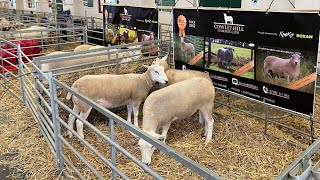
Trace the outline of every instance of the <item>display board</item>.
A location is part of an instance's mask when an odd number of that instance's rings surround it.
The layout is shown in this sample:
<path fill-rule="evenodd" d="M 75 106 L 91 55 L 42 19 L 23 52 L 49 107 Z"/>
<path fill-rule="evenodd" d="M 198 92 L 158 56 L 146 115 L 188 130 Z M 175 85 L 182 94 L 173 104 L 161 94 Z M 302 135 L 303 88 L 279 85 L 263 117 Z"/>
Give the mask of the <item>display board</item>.
<path fill-rule="evenodd" d="M 121 44 L 125 44 L 137 42 L 154 40 L 158 39 L 159 30 L 158 29 L 158 9 L 156 8 L 132 7 L 128 6 L 124 6 L 104 5 L 104 11 L 103 15 L 105 32 L 105 42 L 112 45 Z"/>
<path fill-rule="evenodd" d="M 316 13 L 267 12 L 249 11 L 174 9 L 174 56 L 176 68 L 180 69 L 184 68 L 209 72 L 215 86 L 273 105 L 304 114 L 309 115 L 313 114 L 316 73 L 319 38 L 320 16 Z"/>

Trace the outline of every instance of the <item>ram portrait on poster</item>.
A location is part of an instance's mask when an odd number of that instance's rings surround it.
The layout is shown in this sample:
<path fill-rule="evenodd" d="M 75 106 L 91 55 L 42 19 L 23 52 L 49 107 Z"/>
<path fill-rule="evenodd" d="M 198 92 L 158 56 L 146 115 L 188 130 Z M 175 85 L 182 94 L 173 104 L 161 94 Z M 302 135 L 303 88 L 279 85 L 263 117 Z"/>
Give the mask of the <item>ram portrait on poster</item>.
<path fill-rule="evenodd" d="M 271 47 L 258 47 L 256 54 L 256 80 L 275 85 L 312 94 L 314 93 L 315 84 L 313 83 L 306 84 L 301 83 L 297 84 L 296 82 L 299 80 L 304 80 L 302 81 L 307 82 L 310 80 L 314 81 L 316 70 L 315 68 L 317 60 L 317 53 L 309 51 L 302 51 L 290 49 L 283 49 Z"/>
<path fill-rule="evenodd" d="M 249 43 L 229 40 L 223 39 L 208 38 L 206 39 L 208 46 L 205 55 L 205 68 L 208 69 L 226 73 L 232 74 L 250 79 L 254 79 L 254 68 L 253 70 L 254 63 L 253 59 L 254 51 L 254 43 Z M 249 66 L 250 64 L 251 68 L 246 71 L 242 70 L 245 67 Z"/>

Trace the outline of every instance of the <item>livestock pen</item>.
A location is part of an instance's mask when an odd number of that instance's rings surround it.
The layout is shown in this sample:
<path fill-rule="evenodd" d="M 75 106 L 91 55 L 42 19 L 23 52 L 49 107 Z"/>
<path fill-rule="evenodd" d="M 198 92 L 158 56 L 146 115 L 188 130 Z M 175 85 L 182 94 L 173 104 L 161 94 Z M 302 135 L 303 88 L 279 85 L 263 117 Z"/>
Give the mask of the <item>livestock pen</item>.
<path fill-rule="evenodd" d="M 310 138 L 309 126 L 313 119 L 307 121 L 286 115 L 274 107 L 257 105 L 255 101 L 241 99 L 235 94 L 225 93 L 219 90 L 217 94 L 215 111 L 214 138 L 207 148 L 203 146 L 202 131 L 195 115 L 190 119 L 173 123 L 167 141 L 168 146 L 150 137 L 124 120 L 126 113 L 121 107 L 111 111 L 103 108 L 69 87 L 75 80 L 87 74 L 101 74 L 105 73 L 120 74 L 136 72 L 141 73 L 146 70 L 142 67 L 142 63 L 150 63 L 155 57 L 146 57 L 127 63 L 120 63 L 120 58 L 116 54 L 130 49 L 123 49 L 134 45 L 130 44 L 122 46 L 117 46 L 99 49 L 46 57 L 40 57 L 32 61 L 20 51 L 18 55 L 20 71 L 15 76 L 7 77 L 3 76 L 5 88 L 13 91 L 29 108 L 50 148 L 54 154 L 60 170 L 68 178 L 99 178 L 110 179 L 116 175 L 125 179 L 140 179 L 144 178 L 151 179 L 151 175 L 156 179 L 166 178 L 171 179 L 179 179 L 189 177 L 195 179 L 220 179 L 224 177 L 230 179 L 269 179 L 276 176 L 308 146 L 304 142 Z M 76 115 L 85 125 L 85 141 L 75 131 L 71 131 L 76 139 L 66 139 L 66 130 L 71 130 L 65 122 L 71 110 L 71 102 L 66 101 L 65 96 L 68 91 L 95 109 L 86 121 Z M 88 68 L 88 64 L 76 67 L 69 67 L 58 69 L 45 73 L 39 68 L 41 64 L 57 60 L 62 62 L 86 57 L 104 55 L 116 57 L 108 60 L 105 64 Z M 128 130 L 145 139 L 161 151 L 154 154 L 153 162 L 149 167 L 141 163 L 139 150 L 136 146 L 139 139 L 131 135 Z M 248 112 L 243 113 L 233 110 L 234 106 L 247 110 L 252 114 L 261 117 L 262 123 L 247 116 Z M 154 43 L 164 49 L 170 49 L 170 43 L 158 41 L 139 43 L 138 44 Z M 302 133 L 281 126 L 286 123 L 297 128 L 301 128 Z M 319 127 L 315 125 L 314 138 L 319 136 Z M 8 43 L 19 50 L 19 46 L 3 40 L 3 42 Z M 13 90 L 11 82 L 15 82 L 18 86 Z M 317 145 L 309 146 L 315 152 Z M 160 57 L 168 52 L 159 51 Z M 22 58 L 26 58 L 28 63 L 23 63 Z M 23 83 L 19 83 L 15 79 L 19 79 Z M 44 83 L 49 81 L 49 87 Z M 264 129 L 269 136 L 264 135 Z M 252 109 L 257 106 L 261 109 Z M 119 49 L 113 52 L 112 49 Z"/>

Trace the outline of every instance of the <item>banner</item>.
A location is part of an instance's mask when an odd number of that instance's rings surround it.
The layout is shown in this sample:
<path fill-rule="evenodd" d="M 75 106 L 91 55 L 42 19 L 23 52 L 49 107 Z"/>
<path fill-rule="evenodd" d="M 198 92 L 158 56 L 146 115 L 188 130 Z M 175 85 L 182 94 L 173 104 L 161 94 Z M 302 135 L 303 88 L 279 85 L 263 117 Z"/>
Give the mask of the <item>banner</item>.
<path fill-rule="evenodd" d="M 125 44 L 137 42 L 154 40 L 158 39 L 158 9 L 156 8 L 133 7 L 127 6 L 122 6 L 104 5 L 104 26 L 106 34 L 105 35 L 105 42 L 112 45 L 121 44 Z"/>
<path fill-rule="evenodd" d="M 201 10 L 179 9 L 174 9 L 174 38 L 175 42 L 174 53 L 176 68 L 180 69 L 184 68 L 209 72 L 215 86 L 273 105 L 308 115 L 313 114 L 315 85 L 319 38 L 320 18 L 317 13 L 264 12 L 250 11 Z"/>

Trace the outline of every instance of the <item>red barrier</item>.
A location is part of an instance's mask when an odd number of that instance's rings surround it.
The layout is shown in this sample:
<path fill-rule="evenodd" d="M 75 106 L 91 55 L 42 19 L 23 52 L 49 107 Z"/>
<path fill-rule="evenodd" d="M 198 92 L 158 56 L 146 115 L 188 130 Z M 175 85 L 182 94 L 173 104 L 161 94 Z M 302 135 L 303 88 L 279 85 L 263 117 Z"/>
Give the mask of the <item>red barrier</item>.
<path fill-rule="evenodd" d="M 20 44 L 21 49 L 22 53 L 24 53 L 31 61 L 33 58 L 34 57 L 39 56 L 41 50 L 39 41 L 37 40 L 23 40 L 21 41 L 12 41 L 12 43 L 17 45 Z M 16 57 L 18 54 L 16 49 L 8 44 L 5 44 L 1 46 L 2 49 L 6 49 L 6 51 L 3 50 L 2 52 L 0 51 L 2 58 L 6 59 L 6 60 L 15 65 L 19 64 L 18 63 L 18 61 Z M 14 71 L 17 70 L 16 68 L 12 66 L 8 63 L 4 61 L 3 60 L 3 64 L 6 69 L 10 71 Z M 26 63 L 27 61 L 28 60 L 24 57 L 23 56 L 22 61 Z M 2 68 L 0 68 L 0 73 L 2 73 Z M 0 61 L 0 65 L 2 65 L 1 59 Z"/>

